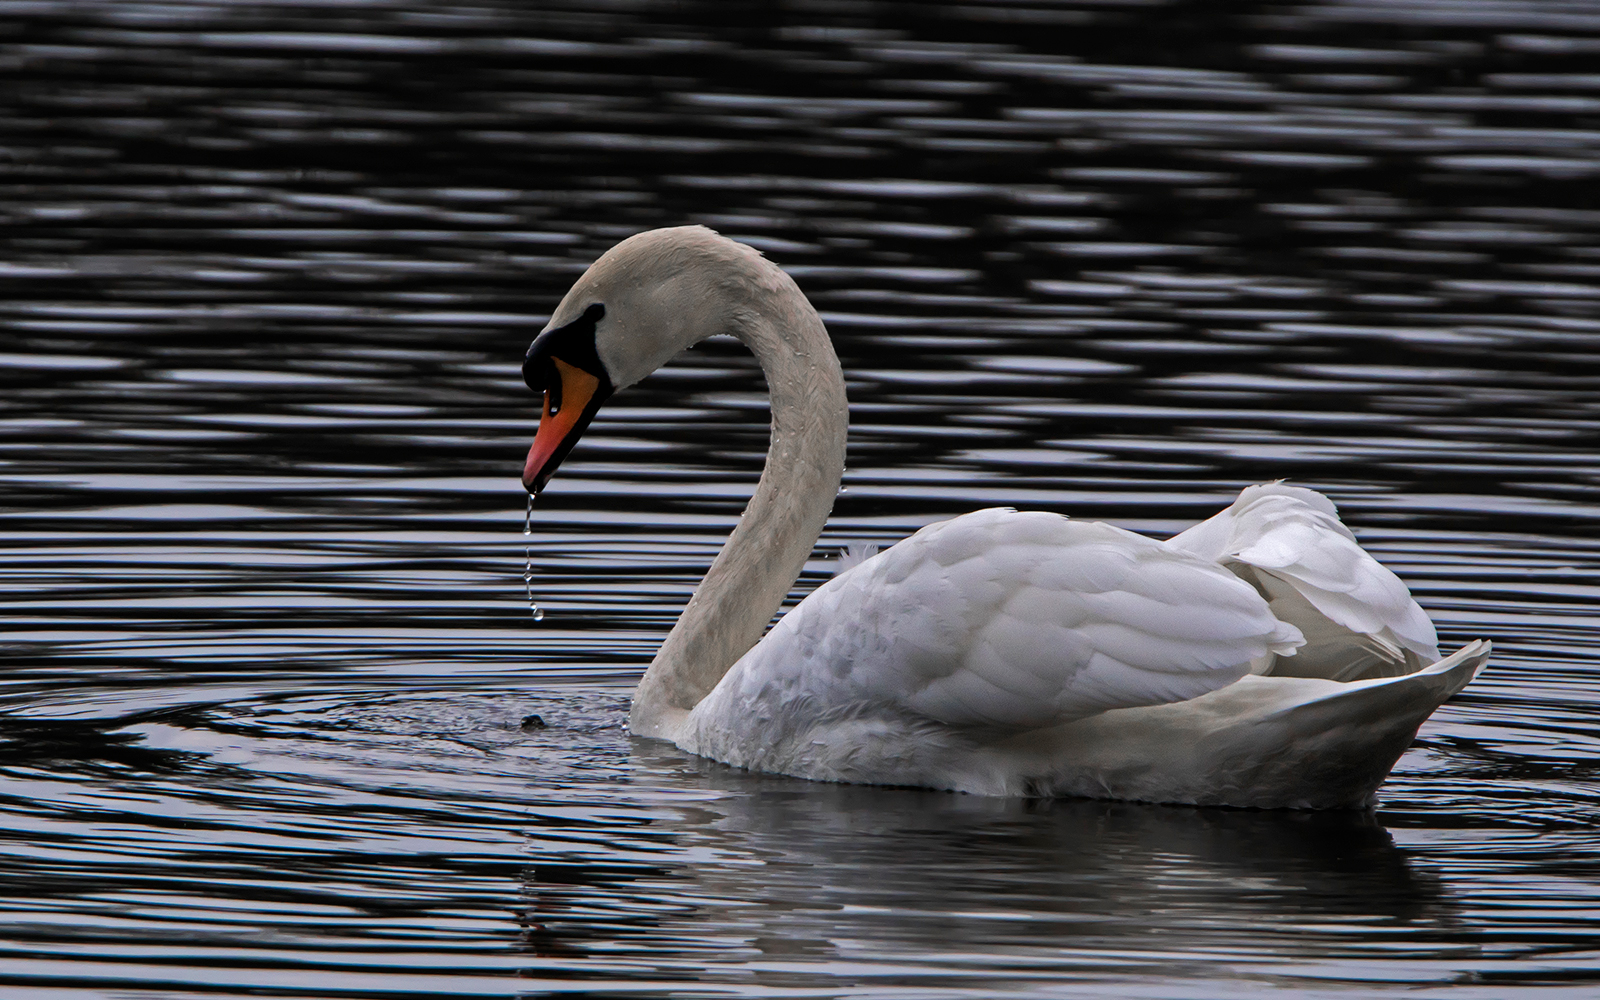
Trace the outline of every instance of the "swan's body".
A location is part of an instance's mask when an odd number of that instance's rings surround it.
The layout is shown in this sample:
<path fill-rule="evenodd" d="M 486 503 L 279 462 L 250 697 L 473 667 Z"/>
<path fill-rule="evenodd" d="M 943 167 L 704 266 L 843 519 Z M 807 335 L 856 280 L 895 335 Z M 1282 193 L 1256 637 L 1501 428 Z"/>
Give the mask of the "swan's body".
<path fill-rule="evenodd" d="M 819 536 L 842 474 L 846 418 L 842 375 L 821 321 L 788 276 L 748 248 L 695 226 L 640 234 L 607 253 L 577 282 L 530 351 L 524 375 L 548 403 L 523 479 L 539 490 L 603 400 L 703 337 L 730 332 L 752 347 L 768 378 L 774 431 L 766 468 L 745 514 L 637 688 L 630 728 L 730 764 L 818 780 L 911 785 L 997 795 L 1073 795 L 1212 804 L 1324 808 L 1365 806 L 1426 717 L 1483 668 L 1489 645 L 1476 642 L 1441 661 L 1432 624 L 1397 578 L 1359 548 L 1325 496 L 1275 483 L 1247 489 L 1231 508 L 1164 543 L 1112 527 L 1044 513 L 988 509 L 936 524 L 834 576 L 761 636 Z"/>

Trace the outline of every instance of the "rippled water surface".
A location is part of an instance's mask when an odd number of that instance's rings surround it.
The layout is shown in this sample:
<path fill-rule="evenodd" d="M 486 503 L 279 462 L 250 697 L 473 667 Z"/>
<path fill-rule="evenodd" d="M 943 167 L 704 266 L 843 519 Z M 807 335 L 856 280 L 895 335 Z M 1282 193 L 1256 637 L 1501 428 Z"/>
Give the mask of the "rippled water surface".
<path fill-rule="evenodd" d="M 0 2 L 0 479 L 0 797 L 0 992 L 8 998 L 531 996 L 835 997 L 1591 996 L 1600 986 L 1600 646 L 1592 607 L 1600 588 L 1600 7 L 1585 0 L 1255 3 L 791 3 Z M 735 344 L 710 342 L 608 406 L 524 526 L 519 473 L 537 414 L 516 369 L 527 343 L 586 263 L 626 234 L 690 220 L 754 244 L 790 271 L 822 311 L 851 379 L 852 433 L 846 488 L 795 597 L 822 580 L 843 545 L 890 542 L 934 519 L 993 503 L 1060 511 L 1163 535 L 1211 513 L 1247 483 L 1282 477 L 1329 492 L 1364 543 L 1409 581 L 1448 645 L 1493 638 L 1493 669 L 1426 724 L 1369 815 L 1267 813 L 1082 802 L 1009 802 L 913 791 L 836 787 L 744 774 L 624 734 L 628 692 L 748 497 L 766 445 L 766 402 L 755 365 Z"/>

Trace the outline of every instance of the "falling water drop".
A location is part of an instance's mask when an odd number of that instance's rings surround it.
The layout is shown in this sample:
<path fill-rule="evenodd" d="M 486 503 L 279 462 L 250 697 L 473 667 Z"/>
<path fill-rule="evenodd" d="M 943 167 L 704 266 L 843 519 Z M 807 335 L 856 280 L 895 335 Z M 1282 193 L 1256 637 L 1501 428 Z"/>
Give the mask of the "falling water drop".
<path fill-rule="evenodd" d="M 545 616 L 544 610 L 535 602 L 532 592 L 532 585 L 533 571 L 531 559 L 531 546 L 525 549 L 525 565 L 524 578 L 529 606 L 531 615 L 534 621 L 542 621 Z"/>
<path fill-rule="evenodd" d="M 525 566 L 523 576 L 531 615 L 534 621 L 542 621 L 546 613 L 535 602 L 532 591 L 533 567 L 531 557 L 531 544 L 525 547 Z M 533 506 L 534 496 L 531 492 L 528 496 L 527 511 L 524 528 L 524 536 L 531 536 L 531 518 Z"/>

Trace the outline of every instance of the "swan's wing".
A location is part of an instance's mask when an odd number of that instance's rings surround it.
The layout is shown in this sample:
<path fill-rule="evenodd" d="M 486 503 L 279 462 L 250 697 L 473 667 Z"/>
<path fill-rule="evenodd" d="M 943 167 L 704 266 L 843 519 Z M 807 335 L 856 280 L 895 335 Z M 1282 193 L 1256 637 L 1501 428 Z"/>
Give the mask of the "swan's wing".
<path fill-rule="evenodd" d="M 1059 515 L 992 509 L 933 525 L 827 582 L 781 620 L 730 672 L 712 698 L 734 700 L 723 709 L 763 715 L 894 716 L 965 727 L 1040 728 L 1111 709 L 1186 700 L 1234 682 L 1248 671 L 1251 659 L 1290 650 L 1302 641 L 1297 629 L 1275 619 L 1258 593 L 1222 568 L 1141 536 L 1099 523 L 1071 521 Z"/>
<path fill-rule="evenodd" d="M 1275 615 L 1300 627 L 1308 641 L 1293 664 L 1282 663 L 1277 672 L 1344 680 L 1373 673 L 1406 672 L 1439 659 L 1435 627 L 1399 578 L 1360 548 L 1350 531 L 1339 520 L 1333 502 L 1315 491 L 1273 483 L 1246 488 L 1230 508 L 1170 539 L 1167 545 L 1222 564 L 1255 586 L 1271 603 Z"/>

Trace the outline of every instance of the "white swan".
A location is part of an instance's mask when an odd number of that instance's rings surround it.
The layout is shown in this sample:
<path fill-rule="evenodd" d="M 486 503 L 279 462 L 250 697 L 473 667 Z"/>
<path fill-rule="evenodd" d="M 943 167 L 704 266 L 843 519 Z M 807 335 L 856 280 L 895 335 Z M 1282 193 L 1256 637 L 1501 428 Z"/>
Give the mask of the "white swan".
<path fill-rule="evenodd" d="M 790 277 L 752 249 L 697 226 L 639 233 L 604 254 L 573 286 L 528 352 L 523 376 L 546 403 L 522 479 L 530 493 L 541 490 L 605 399 L 707 336 L 730 333 L 749 346 L 764 370 L 771 398 L 771 444 L 756 494 L 634 692 L 630 729 L 732 765 L 817 780 L 919 786 L 994 795 L 1065 795 L 1240 806 L 1324 808 L 1365 806 L 1426 717 L 1484 667 L 1490 644 L 1479 640 L 1440 660 L 1433 626 L 1398 579 L 1359 548 L 1325 496 L 1276 483 L 1247 488 L 1229 509 L 1163 543 L 1114 527 L 1043 513 L 989 508 L 929 526 L 824 583 L 761 637 L 821 533 L 841 479 L 848 419 L 843 377 L 823 323 Z"/>

